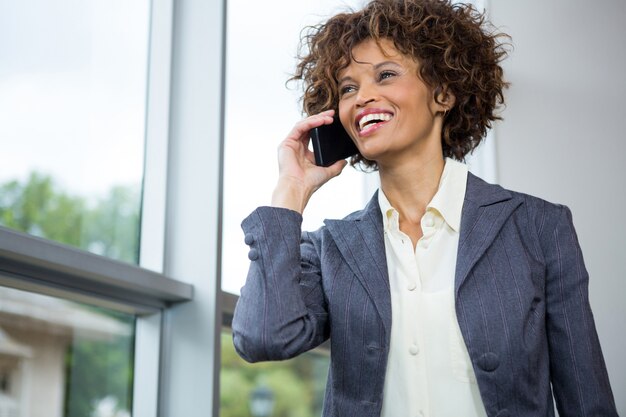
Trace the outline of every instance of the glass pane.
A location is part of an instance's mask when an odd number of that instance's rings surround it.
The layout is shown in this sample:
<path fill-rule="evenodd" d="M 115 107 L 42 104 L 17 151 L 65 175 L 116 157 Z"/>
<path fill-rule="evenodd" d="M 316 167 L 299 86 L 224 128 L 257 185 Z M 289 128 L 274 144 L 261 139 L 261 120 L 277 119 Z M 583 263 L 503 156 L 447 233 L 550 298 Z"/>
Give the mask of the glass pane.
<path fill-rule="evenodd" d="M 0 415 L 15 417 L 129 417 L 132 403 L 132 381 L 135 316 L 0 286 Z"/>
<path fill-rule="evenodd" d="M 226 84 L 223 231 L 223 261 L 222 290 L 237 294 L 245 279 L 247 268 L 247 250 L 239 224 L 255 207 L 269 204 L 277 176 L 276 150 L 279 143 L 302 116 L 299 100 L 300 92 L 296 84 L 284 85 L 295 69 L 297 49 L 301 31 L 305 26 L 318 23 L 335 13 L 348 7 L 357 7 L 361 2 L 357 0 L 346 1 L 328 0 L 284 0 L 269 2 L 250 2 L 243 0 L 228 0 L 229 11 L 227 26 L 227 63 Z M 341 218 L 353 211 L 360 209 L 371 196 L 371 188 L 365 184 L 365 177 L 378 178 L 376 174 L 366 175 L 348 166 L 339 177 L 332 180 L 314 194 L 305 212 L 303 227 L 306 231 L 320 227 L 324 218 Z M 284 10 L 289 19 L 280 13 L 267 13 L 267 9 Z"/>
<path fill-rule="evenodd" d="M 48 0 L 0 1 L 0 146 L 2 150 L 2 163 L 0 167 L 0 225 L 59 241 L 110 257 L 131 262 L 137 262 L 138 230 L 143 162 L 149 15 L 150 0 L 74 1 Z"/>
<path fill-rule="evenodd" d="M 323 399 L 329 364 L 329 355 L 315 351 L 307 353 L 288 361 L 249 364 L 242 360 L 236 353 L 233 346 L 231 333 L 223 332 L 222 337 L 222 359 L 220 389 L 220 417 L 317 417 L 322 415 Z"/>

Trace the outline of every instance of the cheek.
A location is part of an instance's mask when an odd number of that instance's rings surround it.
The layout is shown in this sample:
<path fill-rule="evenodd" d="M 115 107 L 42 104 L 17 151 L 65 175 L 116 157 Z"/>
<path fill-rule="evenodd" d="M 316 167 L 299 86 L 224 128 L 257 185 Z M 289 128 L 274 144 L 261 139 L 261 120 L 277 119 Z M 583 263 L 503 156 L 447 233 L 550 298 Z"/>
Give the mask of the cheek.
<path fill-rule="evenodd" d="M 349 106 L 343 105 L 343 107 L 340 101 L 338 108 L 338 115 L 342 125 L 343 125 L 344 129 L 346 129 L 349 133 L 351 130 L 351 124 L 352 126 L 351 120 L 348 109 L 346 108 Z"/>

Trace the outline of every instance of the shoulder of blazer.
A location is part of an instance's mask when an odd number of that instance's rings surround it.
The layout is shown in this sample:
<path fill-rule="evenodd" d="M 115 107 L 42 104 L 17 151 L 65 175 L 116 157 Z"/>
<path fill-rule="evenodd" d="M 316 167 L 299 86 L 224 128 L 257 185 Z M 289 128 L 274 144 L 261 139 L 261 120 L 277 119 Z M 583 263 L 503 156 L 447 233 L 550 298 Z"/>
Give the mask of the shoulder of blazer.
<path fill-rule="evenodd" d="M 565 206 L 561 204 L 550 202 L 544 199 L 524 193 L 510 190 L 504 188 L 499 185 L 490 184 L 469 172 L 465 201 L 470 203 L 468 205 L 482 206 L 482 207 L 498 203 L 509 200 L 516 202 L 515 206 L 523 205 L 529 221 L 535 226 L 534 229 L 540 236 L 544 229 L 558 217 Z"/>
<path fill-rule="evenodd" d="M 465 198 L 465 202 L 470 202 L 478 206 L 486 206 L 513 199 L 517 193 L 506 189 L 499 185 L 488 183 L 470 172 L 468 172 L 467 183 Z"/>

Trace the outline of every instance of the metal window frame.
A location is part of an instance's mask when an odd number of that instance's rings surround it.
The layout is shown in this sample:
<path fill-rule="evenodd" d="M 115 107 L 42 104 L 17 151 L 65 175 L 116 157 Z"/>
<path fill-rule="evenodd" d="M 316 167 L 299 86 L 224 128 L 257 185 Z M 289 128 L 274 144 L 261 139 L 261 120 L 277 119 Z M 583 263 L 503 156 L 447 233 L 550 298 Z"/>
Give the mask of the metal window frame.
<path fill-rule="evenodd" d="M 147 74 L 144 171 L 142 193 L 142 210 L 140 230 L 139 262 L 141 267 L 161 273 L 164 269 L 167 192 L 169 133 L 173 24 L 173 0 L 152 0 L 150 11 L 149 48 Z M 164 316 L 163 309 L 153 314 L 138 317 L 136 321 L 134 367 L 133 406 L 132 415 L 136 417 L 156 417 L 159 412 L 159 392 L 162 381 L 161 365 L 164 360 L 163 340 Z"/>
<path fill-rule="evenodd" d="M 192 303 L 179 304 L 162 312 L 160 377 L 157 416 L 219 416 L 219 399 L 221 312 L 219 265 L 221 226 L 221 204 L 223 136 L 223 99 L 225 0 L 187 0 L 183 2 L 174 2 L 172 40 L 171 98 L 170 98 L 166 222 L 164 256 L 164 270 L 167 275 L 194 285 L 194 299 Z"/>
<path fill-rule="evenodd" d="M 133 265 L 96 255 L 70 246 L 29 235 L 0 226 L 0 284 L 18 289 L 57 296 L 81 302 L 87 302 L 128 312 L 139 316 L 157 312 L 174 304 L 193 299 L 193 286 L 174 280 L 164 275 Z"/>

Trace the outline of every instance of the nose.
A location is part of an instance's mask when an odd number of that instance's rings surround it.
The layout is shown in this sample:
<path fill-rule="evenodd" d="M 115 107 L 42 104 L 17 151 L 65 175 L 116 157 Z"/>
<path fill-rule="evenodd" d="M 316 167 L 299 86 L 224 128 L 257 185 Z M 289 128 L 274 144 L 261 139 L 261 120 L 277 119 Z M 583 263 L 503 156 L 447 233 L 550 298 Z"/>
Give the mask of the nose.
<path fill-rule="evenodd" d="M 376 101 L 378 96 L 377 91 L 375 87 L 369 83 L 362 83 L 359 87 L 356 98 L 356 107 L 362 107 L 372 102 Z"/>

